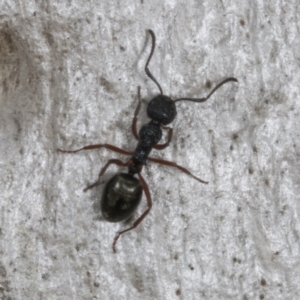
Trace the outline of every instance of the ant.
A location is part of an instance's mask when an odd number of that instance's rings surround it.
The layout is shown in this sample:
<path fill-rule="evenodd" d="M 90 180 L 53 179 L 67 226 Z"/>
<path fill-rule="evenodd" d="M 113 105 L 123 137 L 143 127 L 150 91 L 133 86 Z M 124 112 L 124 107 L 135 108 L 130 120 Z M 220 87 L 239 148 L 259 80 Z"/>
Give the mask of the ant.
<path fill-rule="evenodd" d="M 132 157 L 124 162 L 118 159 L 110 159 L 100 171 L 97 181 L 83 189 L 86 191 L 100 184 L 100 178 L 106 171 L 110 165 L 116 165 L 122 167 L 128 167 L 128 172 L 116 174 L 107 182 L 102 195 L 101 204 L 101 210 L 104 218 L 110 222 L 119 222 L 128 219 L 134 212 L 141 201 L 143 190 L 146 197 L 148 207 L 138 219 L 133 223 L 131 227 L 116 233 L 112 246 L 114 254 L 116 251 L 116 244 L 120 236 L 138 226 L 150 211 L 152 206 L 152 200 L 148 186 L 141 173 L 142 169 L 146 164 L 147 160 L 159 164 L 176 168 L 200 182 L 207 185 L 209 183 L 198 178 L 185 168 L 173 162 L 156 158 L 148 157 L 152 149 L 161 150 L 169 146 L 172 139 L 173 129 L 165 126 L 173 122 L 176 116 L 176 102 L 183 101 L 190 101 L 199 103 L 207 101 L 215 91 L 228 82 L 239 82 L 236 78 L 231 77 L 226 79 L 221 82 L 204 98 L 181 98 L 173 100 L 169 97 L 164 95 L 161 87 L 148 68 L 151 59 L 155 48 L 155 35 L 152 30 L 148 30 L 152 40 L 152 45 L 150 53 L 145 65 L 145 71 L 148 77 L 155 83 L 161 93 L 152 99 L 147 106 L 147 115 L 151 119 L 149 123 L 143 125 L 138 134 L 137 127 L 137 119 L 141 106 L 140 86 L 138 89 L 138 104 L 135 110 L 132 122 L 131 130 L 138 143 L 134 152 L 127 151 L 115 146 L 108 144 L 99 144 L 89 145 L 76 150 L 64 150 L 58 149 L 59 152 L 66 153 L 76 153 L 83 150 L 89 150 L 105 148 L 123 155 L 129 155 Z M 158 144 L 162 137 L 162 129 L 167 131 L 167 139 L 166 143 Z M 134 177 L 136 174 L 138 178 Z"/>

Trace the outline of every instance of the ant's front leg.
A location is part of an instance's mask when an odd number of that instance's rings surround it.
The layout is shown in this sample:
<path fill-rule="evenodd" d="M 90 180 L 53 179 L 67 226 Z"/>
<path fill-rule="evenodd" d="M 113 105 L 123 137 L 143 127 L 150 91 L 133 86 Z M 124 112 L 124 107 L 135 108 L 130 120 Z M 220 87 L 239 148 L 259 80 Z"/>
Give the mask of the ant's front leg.
<path fill-rule="evenodd" d="M 164 148 L 168 147 L 172 139 L 173 133 L 173 129 L 169 127 L 162 127 L 163 129 L 168 130 L 168 133 L 167 142 L 163 144 L 158 144 L 152 147 L 155 149 L 158 150 L 166 149 Z"/>

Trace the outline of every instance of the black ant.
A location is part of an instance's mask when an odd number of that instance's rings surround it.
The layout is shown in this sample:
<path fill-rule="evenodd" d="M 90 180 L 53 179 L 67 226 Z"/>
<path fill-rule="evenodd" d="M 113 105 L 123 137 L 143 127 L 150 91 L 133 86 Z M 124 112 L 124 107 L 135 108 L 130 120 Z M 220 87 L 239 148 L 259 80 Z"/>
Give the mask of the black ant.
<path fill-rule="evenodd" d="M 138 133 L 137 128 L 137 117 L 141 107 L 140 87 L 138 87 L 138 104 L 135 110 L 131 128 L 134 136 L 138 141 L 137 147 L 134 152 L 127 151 L 109 144 L 101 144 L 89 145 L 76 150 L 71 151 L 58 149 L 59 152 L 66 153 L 75 153 L 84 150 L 90 150 L 94 149 L 105 148 L 124 155 L 129 155 L 132 157 L 125 162 L 118 159 L 110 159 L 101 170 L 97 181 L 83 189 L 86 191 L 100 184 L 100 179 L 110 165 L 114 164 L 121 167 L 128 167 L 128 173 L 122 173 L 114 175 L 106 184 L 102 195 L 101 204 L 101 209 L 103 216 L 107 221 L 114 222 L 119 222 L 128 219 L 134 212 L 138 206 L 141 200 L 143 190 L 146 196 L 148 208 L 143 213 L 133 224 L 132 226 L 122 231 L 116 233 L 112 246 L 114 252 L 116 252 L 116 242 L 122 234 L 137 227 L 149 212 L 152 206 L 152 201 L 148 185 L 140 173 L 147 160 L 164 165 L 174 167 L 189 175 L 201 183 L 207 184 L 209 183 L 198 178 L 185 168 L 171 161 L 148 157 L 152 149 L 161 150 L 169 146 L 172 139 L 173 129 L 165 126 L 171 123 L 175 118 L 177 113 L 175 103 L 181 101 L 204 102 L 209 99 L 212 94 L 224 84 L 231 81 L 238 82 L 236 78 L 231 77 L 224 80 L 220 83 L 204 98 L 181 98 L 173 100 L 169 97 L 164 95 L 161 87 L 149 70 L 148 66 L 154 52 L 155 46 L 155 35 L 152 30 L 148 30 L 152 39 L 152 46 L 151 51 L 145 66 L 145 71 L 147 75 L 158 87 L 160 94 L 152 99 L 147 106 L 147 115 L 151 119 L 149 123 L 145 124 Z M 162 137 L 162 129 L 167 131 L 167 141 L 162 144 L 158 144 Z M 138 178 L 133 177 L 137 175 Z"/>

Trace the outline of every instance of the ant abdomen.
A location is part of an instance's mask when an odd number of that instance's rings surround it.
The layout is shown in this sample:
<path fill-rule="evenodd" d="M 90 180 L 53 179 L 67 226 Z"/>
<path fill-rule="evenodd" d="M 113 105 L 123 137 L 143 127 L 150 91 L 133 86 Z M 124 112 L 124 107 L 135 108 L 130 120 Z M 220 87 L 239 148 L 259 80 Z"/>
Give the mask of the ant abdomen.
<path fill-rule="evenodd" d="M 118 222 L 123 221 L 130 217 L 134 212 L 138 206 L 141 200 L 143 191 L 142 186 L 139 180 L 130 174 L 125 173 L 121 173 L 113 176 L 106 184 L 102 195 L 101 204 L 101 209 L 103 216 L 107 221 L 112 222 Z"/>

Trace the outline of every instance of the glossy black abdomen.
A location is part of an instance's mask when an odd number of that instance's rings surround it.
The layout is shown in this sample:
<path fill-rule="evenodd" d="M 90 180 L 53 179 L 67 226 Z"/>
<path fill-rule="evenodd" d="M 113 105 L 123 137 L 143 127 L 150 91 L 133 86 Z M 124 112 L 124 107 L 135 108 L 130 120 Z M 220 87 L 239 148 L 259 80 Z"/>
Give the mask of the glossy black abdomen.
<path fill-rule="evenodd" d="M 136 178 L 129 174 L 124 173 L 120 173 L 112 177 L 107 183 L 105 187 L 102 195 L 101 204 L 101 209 L 103 216 L 107 221 L 114 222 L 119 222 L 124 220 L 131 216 L 136 209 L 140 202 L 142 197 L 142 192 L 143 190 L 140 181 Z"/>

